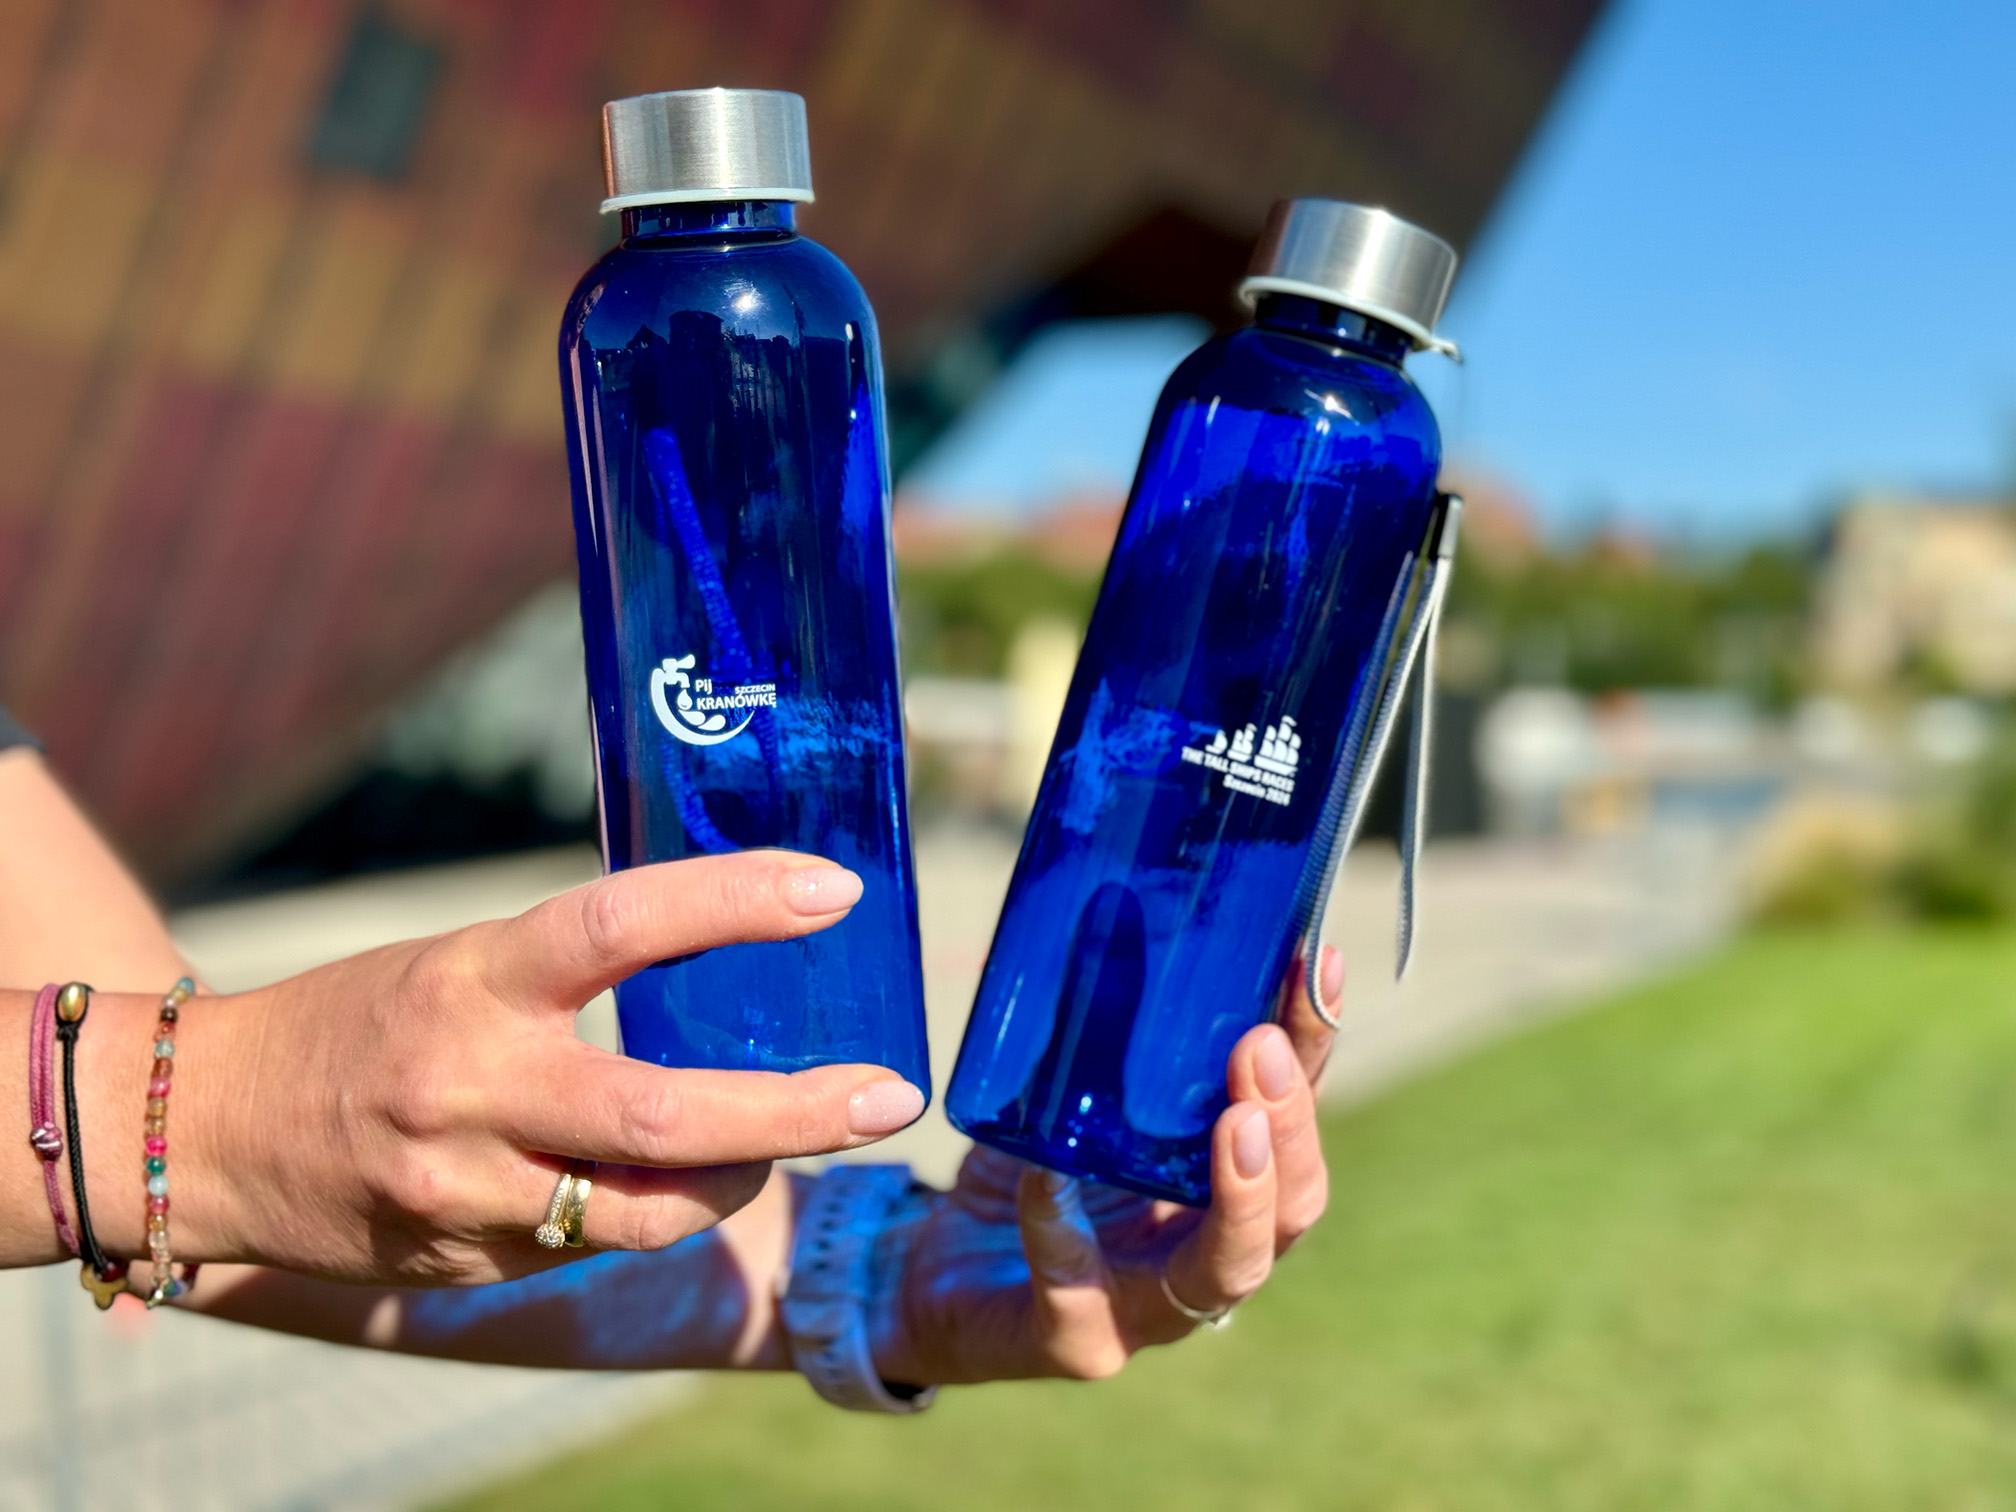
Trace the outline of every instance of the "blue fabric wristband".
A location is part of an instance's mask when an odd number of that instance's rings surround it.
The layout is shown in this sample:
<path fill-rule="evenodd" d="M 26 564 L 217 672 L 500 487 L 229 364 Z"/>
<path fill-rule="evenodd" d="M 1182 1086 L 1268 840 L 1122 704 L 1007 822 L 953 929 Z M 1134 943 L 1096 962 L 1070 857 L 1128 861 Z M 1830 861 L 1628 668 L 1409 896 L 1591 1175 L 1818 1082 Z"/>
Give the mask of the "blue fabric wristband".
<path fill-rule="evenodd" d="M 838 1406 L 859 1411 L 912 1415 L 930 1407 L 937 1388 L 893 1386 L 877 1376 L 870 1351 L 866 1311 L 875 1242 L 881 1231 L 911 1203 L 917 1189 L 907 1166 L 892 1164 L 836 1164 L 812 1183 L 798 1215 L 791 1259 L 780 1289 L 780 1317 L 794 1364 L 822 1398 Z"/>

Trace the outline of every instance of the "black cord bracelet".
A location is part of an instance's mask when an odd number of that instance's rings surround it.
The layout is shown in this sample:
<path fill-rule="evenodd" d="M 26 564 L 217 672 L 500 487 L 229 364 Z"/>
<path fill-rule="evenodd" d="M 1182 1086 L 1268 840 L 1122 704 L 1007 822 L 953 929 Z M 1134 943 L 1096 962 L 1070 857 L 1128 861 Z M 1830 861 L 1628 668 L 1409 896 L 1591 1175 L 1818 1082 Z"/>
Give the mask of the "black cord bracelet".
<path fill-rule="evenodd" d="M 80 1280 L 100 1310 L 108 1309 L 119 1292 L 124 1290 L 128 1263 L 108 1258 L 98 1243 L 90 1219 L 81 1143 L 78 1104 L 75 1087 L 75 1048 L 89 1007 L 92 988 L 86 984 L 72 981 L 60 990 L 56 1005 L 56 1037 L 62 1048 L 62 1073 L 68 1160 L 77 1221 L 76 1226 L 83 1263 Z"/>

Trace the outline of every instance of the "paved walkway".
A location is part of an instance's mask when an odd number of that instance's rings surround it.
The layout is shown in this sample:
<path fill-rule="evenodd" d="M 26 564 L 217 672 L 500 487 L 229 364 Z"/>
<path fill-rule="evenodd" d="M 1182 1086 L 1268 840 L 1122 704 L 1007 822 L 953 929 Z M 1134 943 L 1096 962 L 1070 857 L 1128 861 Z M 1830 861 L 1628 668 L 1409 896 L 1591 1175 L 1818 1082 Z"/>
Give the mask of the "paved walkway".
<path fill-rule="evenodd" d="M 0 1377 L 0 1508 L 298 1509 L 403 1506 L 585 1441 L 690 1389 L 682 1378 L 581 1376 L 409 1360 L 341 1349 L 173 1315 L 95 1317 L 65 1267 L 0 1276 L 0 1340 L 17 1367 Z M 1426 1065 L 1706 947 L 1722 931 L 1725 864 L 1713 845 L 1701 836 L 1615 844 L 1465 843 L 1431 849 L 1423 886 L 1423 936 L 1414 979 L 1398 990 L 1390 982 L 1394 863 L 1390 851 L 1354 857 L 1331 910 L 1348 955 L 1347 1034 L 1333 1065 L 1329 1095 L 1358 1099 Z M 227 989 L 259 984 L 369 946 L 511 912 L 596 873 L 593 854 L 568 850 L 385 876 L 188 912 L 175 921 L 178 936 L 210 982 Z M 1014 857 L 1014 841 L 996 830 L 938 829 L 919 838 L 918 861 L 935 1080 L 942 1090 Z M 874 1151 L 874 1158 L 907 1158 L 935 1180 L 948 1179 L 964 1146 L 935 1105 L 921 1124 Z M 582 1014 L 583 1036 L 610 1044 L 614 1014 L 605 998 Z"/>

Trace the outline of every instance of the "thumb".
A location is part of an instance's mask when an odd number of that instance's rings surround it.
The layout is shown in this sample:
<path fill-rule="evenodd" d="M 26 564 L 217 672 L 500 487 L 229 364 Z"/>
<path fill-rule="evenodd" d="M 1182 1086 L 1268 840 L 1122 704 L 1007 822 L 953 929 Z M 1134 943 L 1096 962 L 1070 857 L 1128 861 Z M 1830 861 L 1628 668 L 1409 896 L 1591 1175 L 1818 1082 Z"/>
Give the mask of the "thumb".
<path fill-rule="evenodd" d="M 817 857 L 768 849 L 664 863 L 617 872 L 553 898 L 513 919 L 477 927 L 488 979 L 501 996 L 533 1006 L 576 1009 L 598 993 L 652 964 L 728 944 L 796 938 L 838 923 L 862 894 L 863 882 L 855 873 Z"/>
<path fill-rule="evenodd" d="M 1036 1367 L 1044 1373 L 1097 1379 L 1115 1373 L 1127 1358 L 1116 1315 L 1112 1277 L 1098 1237 L 1084 1207 L 1077 1180 L 1047 1169 L 1031 1167 L 1022 1174 L 1017 1193 L 1019 1227 L 1030 1274 L 1034 1321 L 1041 1358 Z"/>

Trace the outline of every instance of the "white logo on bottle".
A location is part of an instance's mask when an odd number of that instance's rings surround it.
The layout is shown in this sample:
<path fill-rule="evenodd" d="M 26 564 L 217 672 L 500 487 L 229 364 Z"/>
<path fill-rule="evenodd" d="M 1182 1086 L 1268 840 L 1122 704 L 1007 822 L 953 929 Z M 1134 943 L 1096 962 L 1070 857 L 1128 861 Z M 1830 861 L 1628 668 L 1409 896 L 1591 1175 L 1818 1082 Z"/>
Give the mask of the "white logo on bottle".
<path fill-rule="evenodd" d="M 695 654 L 665 659 L 650 674 L 650 699 L 662 726 L 679 741 L 696 746 L 718 745 L 733 738 L 747 728 L 757 707 L 776 707 L 775 685 L 770 683 L 738 685 L 721 695 L 715 692 L 713 678 L 688 677 L 696 662 Z M 729 711 L 746 710 L 739 722 L 731 724 Z"/>
<path fill-rule="evenodd" d="M 1266 726 L 1263 732 L 1251 722 L 1231 734 L 1220 728 L 1207 743 L 1182 749 L 1181 760 L 1221 774 L 1224 790 L 1262 798 L 1278 805 L 1287 805 L 1293 797 L 1299 762 L 1301 740 L 1292 718 L 1284 715 L 1277 723 Z"/>

